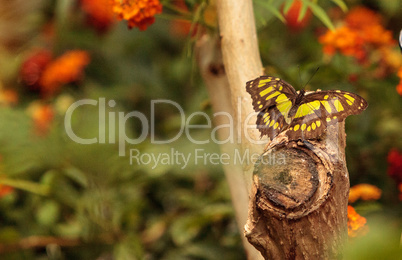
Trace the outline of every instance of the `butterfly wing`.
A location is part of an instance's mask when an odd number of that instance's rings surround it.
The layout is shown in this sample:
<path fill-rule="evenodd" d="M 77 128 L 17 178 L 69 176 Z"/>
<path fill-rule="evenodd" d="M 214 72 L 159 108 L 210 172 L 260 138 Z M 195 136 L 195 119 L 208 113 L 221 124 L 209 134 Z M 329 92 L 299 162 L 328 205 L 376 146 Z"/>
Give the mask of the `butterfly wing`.
<path fill-rule="evenodd" d="M 276 106 L 272 106 L 272 107 L 266 109 L 260 112 L 257 116 L 257 122 L 256 120 L 257 128 L 261 133 L 261 137 L 265 135 L 267 135 L 271 140 L 275 137 L 281 132 L 289 125 L 286 121 L 284 116 L 279 111 Z"/>
<path fill-rule="evenodd" d="M 256 112 L 258 112 L 256 125 L 262 135 L 260 136 L 267 135 L 271 140 L 290 124 L 292 118 L 289 118 L 289 112 L 293 105 L 297 94 L 293 87 L 288 83 L 278 78 L 266 76 L 262 76 L 254 80 L 247 82 L 246 89 L 251 96 L 253 101 L 253 107 Z"/>
<path fill-rule="evenodd" d="M 356 94 L 344 91 L 334 90 L 336 91 L 320 91 L 306 94 L 297 109 L 294 115 L 292 115 L 292 121 L 289 126 L 289 130 L 287 134 L 290 140 L 305 139 L 314 139 L 323 134 L 327 126 L 345 120 L 348 115 L 359 114 L 367 108 L 368 104 L 363 98 Z"/>
<path fill-rule="evenodd" d="M 280 94 L 284 94 L 288 99 L 292 99 L 296 97 L 296 92 L 292 86 L 288 83 L 278 78 L 267 76 L 262 76 L 258 78 L 250 81 L 246 83 L 246 88 L 247 92 L 251 95 L 253 102 L 252 102 L 254 110 L 258 112 L 277 104 L 276 100 Z"/>

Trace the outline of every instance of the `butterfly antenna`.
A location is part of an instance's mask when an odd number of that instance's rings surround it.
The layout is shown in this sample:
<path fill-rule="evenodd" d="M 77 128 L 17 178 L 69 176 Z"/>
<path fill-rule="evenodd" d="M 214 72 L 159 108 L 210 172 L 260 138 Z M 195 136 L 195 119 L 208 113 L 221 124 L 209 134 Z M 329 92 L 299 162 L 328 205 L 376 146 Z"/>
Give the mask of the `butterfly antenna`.
<path fill-rule="evenodd" d="M 317 67 L 317 68 L 310 78 L 304 86 L 303 89 L 305 88 L 314 76 L 317 72 L 319 69 L 319 67 Z"/>

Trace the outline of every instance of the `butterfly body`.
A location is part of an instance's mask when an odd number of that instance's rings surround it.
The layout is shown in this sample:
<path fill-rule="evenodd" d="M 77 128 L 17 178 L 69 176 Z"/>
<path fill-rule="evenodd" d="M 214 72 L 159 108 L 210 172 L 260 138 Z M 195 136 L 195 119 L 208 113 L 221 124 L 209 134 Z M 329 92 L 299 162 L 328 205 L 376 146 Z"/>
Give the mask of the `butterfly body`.
<path fill-rule="evenodd" d="M 254 80 L 247 82 L 246 89 L 252 97 L 254 110 L 258 113 L 257 118 L 257 127 L 261 133 L 261 136 L 266 135 L 272 140 L 280 133 L 285 131 L 290 140 L 307 139 L 315 139 L 324 133 L 327 127 L 345 119 L 349 115 L 361 113 L 367 106 L 367 102 L 361 97 L 353 93 L 339 90 L 308 92 L 302 90 L 297 93 L 293 87 L 288 83 L 278 78 L 266 76 L 262 76 Z"/>

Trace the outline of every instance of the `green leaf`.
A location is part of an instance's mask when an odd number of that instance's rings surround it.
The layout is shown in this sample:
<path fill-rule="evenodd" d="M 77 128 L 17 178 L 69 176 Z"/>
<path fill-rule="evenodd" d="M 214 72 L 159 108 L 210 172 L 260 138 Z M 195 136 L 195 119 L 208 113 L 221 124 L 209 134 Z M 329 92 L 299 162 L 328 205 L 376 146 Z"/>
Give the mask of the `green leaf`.
<path fill-rule="evenodd" d="M 347 12 L 348 8 L 344 1 L 342 0 L 330 0 L 333 2 L 339 7 L 341 8 L 343 12 Z"/>
<path fill-rule="evenodd" d="M 299 22 L 304 18 L 306 14 L 308 9 L 308 5 L 303 2 L 302 5 L 300 12 L 298 16 L 298 17 L 297 21 Z"/>
<path fill-rule="evenodd" d="M 83 187 L 87 187 L 88 185 L 88 181 L 84 173 L 78 169 L 72 166 L 65 169 L 64 170 L 65 175 L 69 177 L 73 180 L 78 183 Z"/>
<path fill-rule="evenodd" d="M 44 185 L 29 181 L 20 179 L 2 178 L 0 178 L 0 185 L 5 185 L 13 187 L 19 189 L 23 190 L 40 195 L 45 196 L 49 195 L 50 188 L 48 185 Z"/>
<path fill-rule="evenodd" d="M 50 200 L 48 200 L 41 205 L 36 214 L 36 218 L 39 223 L 45 226 L 50 226 L 56 223 L 59 217 L 60 211 L 59 204 L 54 201 Z"/>
<path fill-rule="evenodd" d="M 77 238 L 81 235 L 81 232 L 83 228 L 82 225 L 84 224 L 82 223 L 78 220 L 76 218 L 72 219 L 70 218 L 67 222 L 58 224 L 55 225 L 54 230 L 54 231 L 56 234 L 64 237 Z"/>
<path fill-rule="evenodd" d="M 401 10 L 401 4 L 400 0 L 388 0 L 386 1 L 379 1 L 377 2 L 381 10 L 382 9 L 387 15 L 387 17 L 393 16 L 394 15 L 399 11 Z"/>
<path fill-rule="evenodd" d="M 290 8 L 292 5 L 294 1 L 295 0 L 286 0 L 286 2 L 285 2 L 283 10 L 284 14 L 287 14 L 289 12 Z"/>
<path fill-rule="evenodd" d="M 321 21 L 325 26 L 331 30 L 334 30 L 335 28 L 332 22 L 324 10 L 320 6 L 316 4 L 306 0 L 302 0 L 303 2 L 303 3 L 307 4 L 313 13 L 317 18 L 321 20 Z"/>
<path fill-rule="evenodd" d="M 20 239 L 20 234 L 16 228 L 15 230 L 15 227 L 8 226 L 0 229 L 0 243 L 10 243 L 18 241 L 19 237 Z"/>
<path fill-rule="evenodd" d="M 132 234 L 131 234 L 115 246 L 113 252 L 113 259 L 120 260 L 134 260 L 147 258 L 145 256 L 144 248 L 143 247 L 139 236 Z"/>
<path fill-rule="evenodd" d="M 190 242 L 192 240 L 198 235 L 201 229 L 204 224 L 203 217 L 199 216 L 195 214 L 188 214 L 176 219 L 174 223 L 172 224 L 171 229 L 171 233 L 173 241 L 178 245 L 183 245 Z"/>
<path fill-rule="evenodd" d="M 276 17 L 281 21 L 284 23 L 285 23 L 285 19 L 283 15 L 279 12 L 279 10 L 270 5 L 268 5 L 267 8 L 268 12 L 269 11 Z"/>
<path fill-rule="evenodd" d="M 284 17 L 276 6 L 270 1 L 256 0 L 255 3 L 261 6 L 267 10 L 281 21 L 284 23 L 285 22 L 285 18 Z M 263 20 L 263 18 L 260 19 Z"/>

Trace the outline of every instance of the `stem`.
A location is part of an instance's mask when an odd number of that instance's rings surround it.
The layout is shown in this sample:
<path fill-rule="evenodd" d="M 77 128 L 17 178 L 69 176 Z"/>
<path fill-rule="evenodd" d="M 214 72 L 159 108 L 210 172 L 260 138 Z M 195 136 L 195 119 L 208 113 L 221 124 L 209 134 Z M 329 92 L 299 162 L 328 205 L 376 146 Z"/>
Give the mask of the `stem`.
<path fill-rule="evenodd" d="M 4 244 L 0 244 L 0 254 L 9 253 L 19 251 L 22 249 L 28 250 L 26 249 L 44 248 L 51 244 L 57 245 L 61 247 L 73 247 L 85 245 L 96 244 L 107 244 L 105 245 L 113 244 L 122 239 L 124 237 L 121 237 L 109 234 L 104 235 L 100 236 L 91 241 L 87 242 L 83 241 L 79 238 L 51 237 L 53 236 L 32 236 L 24 238 L 14 243 Z"/>
<path fill-rule="evenodd" d="M 49 195 L 50 191 L 50 187 L 46 185 L 34 183 L 34 182 L 23 180 L 4 178 L 0 178 L 0 185 L 5 185 L 30 192 L 36 194 L 43 196 L 45 196 Z"/>
<path fill-rule="evenodd" d="M 175 12 L 181 15 L 186 16 L 191 16 L 191 14 L 187 11 L 179 8 L 174 5 L 171 4 L 167 1 L 163 1 L 162 4 L 164 8 L 170 9 L 170 10 Z"/>

